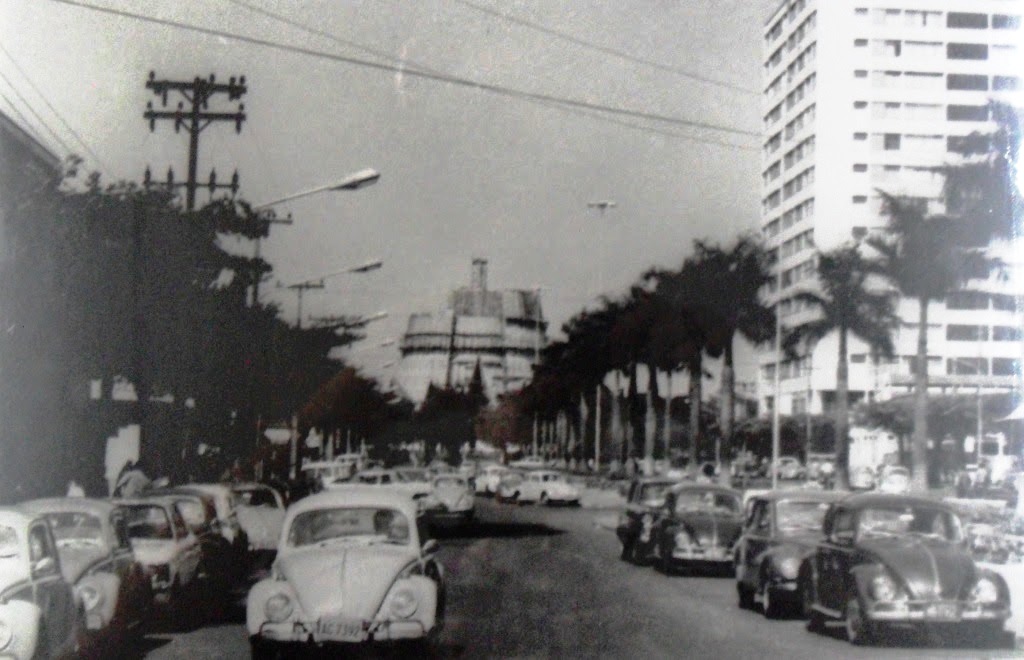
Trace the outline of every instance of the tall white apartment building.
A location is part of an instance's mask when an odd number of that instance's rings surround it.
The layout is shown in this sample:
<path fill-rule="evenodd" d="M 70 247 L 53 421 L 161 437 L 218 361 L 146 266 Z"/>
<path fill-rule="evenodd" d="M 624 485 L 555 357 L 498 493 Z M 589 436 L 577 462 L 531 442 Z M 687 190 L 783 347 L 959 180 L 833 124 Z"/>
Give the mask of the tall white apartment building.
<path fill-rule="evenodd" d="M 790 327 L 813 318 L 813 310 L 802 309 L 791 296 L 815 276 L 816 254 L 848 243 L 885 224 L 878 190 L 913 197 L 931 212 L 942 211 L 940 165 L 957 162 L 956 143 L 972 132 L 992 130 L 987 103 L 994 97 L 1020 104 L 1024 99 L 1024 31 L 1021 26 L 1024 4 L 1018 0 L 783 0 L 764 25 L 762 233 L 770 249 L 777 250 L 776 279 L 771 291 L 784 325 Z M 1021 362 L 1020 284 L 995 278 L 975 281 L 929 309 L 929 375 L 934 391 L 1005 391 L 1015 386 Z M 822 340 L 807 357 L 779 363 L 773 349 L 760 352 L 758 386 L 762 410 L 777 404 L 782 414 L 827 413 L 835 403 L 837 337 Z M 864 344 L 853 337 L 849 348 L 851 401 L 886 398 L 910 391 L 917 334 L 917 301 L 904 300 L 898 309 L 904 322 L 895 334 L 896 360 L 874 360 Z M 775 369 L 779 369 L 779 393 L 775 393 Z"/>

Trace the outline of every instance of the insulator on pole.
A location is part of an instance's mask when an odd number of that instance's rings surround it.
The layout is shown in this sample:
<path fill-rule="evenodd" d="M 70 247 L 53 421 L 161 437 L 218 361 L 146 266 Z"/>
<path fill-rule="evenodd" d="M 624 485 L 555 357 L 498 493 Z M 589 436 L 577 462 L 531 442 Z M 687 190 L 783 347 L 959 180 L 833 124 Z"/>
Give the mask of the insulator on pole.
<path fill-rule="evenodd" d="M 233 194 L 237 193 L 239 186 L 239 176 L 237 168 L 232 175 L 231 186 L 231 190 Z"/>

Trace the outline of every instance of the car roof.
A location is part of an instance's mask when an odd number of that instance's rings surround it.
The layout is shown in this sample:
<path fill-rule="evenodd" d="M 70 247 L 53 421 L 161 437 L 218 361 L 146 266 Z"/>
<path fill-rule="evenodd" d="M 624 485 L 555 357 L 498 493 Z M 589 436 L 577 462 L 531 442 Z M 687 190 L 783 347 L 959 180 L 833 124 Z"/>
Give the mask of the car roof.
<path fill-rule="evenodd" d="M 885 507 L 892 506 L 928 506 L 944 508 L 953 511 L 953 507 L 938 499 L 929 497 L 884 493 L 857 493 L 842 500 L 843 504 L 853 508 Z"/>
<path fill-rule="evenodd" d="M 231 484 L 231 489 L 236 492 L 254 490 L 275 490 L 274 488 L 266 484 L 255 482 L 244 482 L 240 483 Z"/>
<path fill-rule="evenodd" d="M 410 520 L 415 520 L 417 513 L 417 506 L 411 495 L 397 490 L 372 486 L 351 485 L 343 489 L 326 491 L 306 497 L 289 507 L 286 527 L 295 516 L 308 511 L 326 508 L 373 506 L 395 508 L 408 516 Z"/>
<path fill-rule="evenodd" d="M 723 494 L 729 494 L 741 498 L 743 493 L 734 489 L 714 484 L 698 484 L 687 482 L 677 484 L 669 491 L 677 494 L 682 492 L 693 491 L 712 491 Z"/>
<path fill-rule="evenodd" d="M 203 492 L 215 495 L 221 494 L 228 495 L 231 493 L 231 485 L 220 483 L 189 483 L 187 484 L 182 484 L 181 487 L 199 490 Z"/>
<path fill-rule="evenodd" d="M 102 519 L 107 518 L 118 507 L 115 503 L 104 500 L 80 497 L 71 498 L 43 498 L 24 502 L 18 505 L 28 512 L 35 514 L 72 512 L 83 512 L 98 516 Z"/>
<path fill-rule="evenodd" d="M 758 494 L 752 497 L 752 499 L 761 499 L 771 501 L 794 500 L 798 501 L 831 502 L 839 501 L 849 496 L 848 492 L 842 491 L 811 490 L 788 488 L 771 491 Z"/>

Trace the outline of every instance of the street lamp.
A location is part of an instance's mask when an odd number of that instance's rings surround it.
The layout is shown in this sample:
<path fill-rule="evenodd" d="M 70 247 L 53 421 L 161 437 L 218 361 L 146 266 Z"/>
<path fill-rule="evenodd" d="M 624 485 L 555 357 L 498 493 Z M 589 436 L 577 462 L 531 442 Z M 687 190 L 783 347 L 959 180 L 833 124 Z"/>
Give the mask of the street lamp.
<path fill-rule="evenodd" d="M 595 404 L 595 470 L 600 472 L 601 450 L 601 383 L 599 382 L 596 387 Z M 596 200 L 587 203 L 588 208 L 598 209 L 602 218 L 609 208 L 617 208 L 617 203 L 612 200 Z M 602 240 L 600 249 L 601 253 L 601 262 L 599 266 L 599 287 L 603 295 L 604 288 L 603 275 L 603 269 L 606 258 L 606 248 L 605 241 Z"/>
<path fill-rule="evenodd" d="M 338 182 L 296 193 L 255 206 L 252 210 L 261 210 L 280 203 L 297 199 L 322 192 L 349 190 L 354 190 L 368 186 L 377 182 L 381 176 L 379 172 L 370 167 L 349 175 Z"/>
<path fill-rule="evenodd" d="M 325 288 L 324 279 L 344 274 L 363 274 L 381 268 L 383 263 L 380 259 L 374 259 L 365 263 L 335 271 L 316 277 L 303 280 L 284 287 L 296 291 L 297 295 L 297 310 L 296 325 L 300 330 L 302 326 L 302 306 L 305 290 Z M 386 315 L 386 312 L 379 312 L 376 318 L 384 318 L 380 314 Z M 364 320 L 364 324 L 370 320 L 376 320 L 374 319 Z"/>

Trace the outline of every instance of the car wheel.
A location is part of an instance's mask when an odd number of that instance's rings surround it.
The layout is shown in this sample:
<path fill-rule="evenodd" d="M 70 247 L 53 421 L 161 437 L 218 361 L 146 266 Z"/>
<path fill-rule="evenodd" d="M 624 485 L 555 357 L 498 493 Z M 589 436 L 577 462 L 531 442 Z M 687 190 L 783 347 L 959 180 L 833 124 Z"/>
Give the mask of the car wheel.
<path fill-rule="evenodd" d="M 741 582 L 737 581 L 736 586 L 738 601 L 738 605 L 740 609 L 751 610 L 754 608 L 754 597 L 753 590 L 749 587 Z"/>
<path fill-rule="evenodd" d="M 277 660 L 286 657 L 281 648 L 274 642 L 257 638 L 253 638 L 250 642 L 252 660 Z"/>
<path fill-rule="evenodd" d="M 49 647 L 49 634 L 44 621 L 40 620 L 38 627 L 36 647 L 32 656 L 32 660 L 47 660 L 53 656 Z"/>
<path fill-rule="evenodd" d="M 844 613 L 844 620 L 848 641 L 855 645 L 869 645 L 873 643 L 875 638 L 875 625 L 866 617 L 862 604 L 857 596 L 853 595 L 847 601 Z"/>
<path fill-rule="evenodd" d="M 622 542 L 622 549 L 620 555 L 620 559 L 623 561 L 631 562 L 632 545 L 636 542 Z"/>
<path fill-rule="evenodd" d="M 810 579 L 804 579 L 801 583 L 800 591 L 802 611 L 803 617 L 808 620 L 807 629 L 811 632 L 820 633 L 825 630 L 825 622 L 824 615 L 813 607 L 814 603 L 814 597 L 813 588 Z"/>

